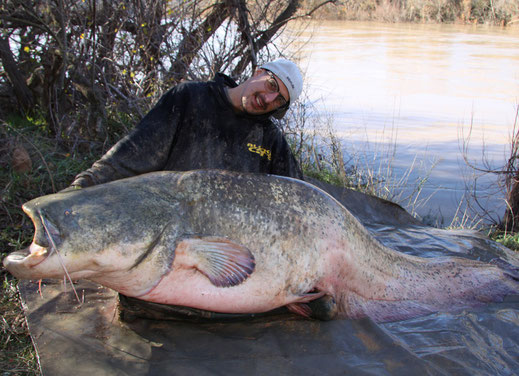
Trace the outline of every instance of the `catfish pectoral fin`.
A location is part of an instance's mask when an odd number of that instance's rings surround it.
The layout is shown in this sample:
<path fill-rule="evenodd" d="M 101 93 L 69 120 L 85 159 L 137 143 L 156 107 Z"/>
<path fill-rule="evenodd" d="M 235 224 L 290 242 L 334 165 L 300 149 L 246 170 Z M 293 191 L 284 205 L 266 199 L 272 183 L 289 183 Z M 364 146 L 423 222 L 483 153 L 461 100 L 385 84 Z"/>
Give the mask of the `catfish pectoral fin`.
<path fill-rule="evenodd" d="M 178 244 L 175 251 L 177 259 L 177 263 L 185 267 L 193 267 L 197 269 L 202 273 L 210 280 L 212 284 L 218 287 L 229 287 L 239 285 L 251 275 L 255 267 L 255 259 L 251 252 L 245 247 L 228 239 L 221 237 L 210 236 L 202 237 L 198 237 L 185 238 Z"/>
<path fill-rule="evenodd" d="M 311 317 L 312 311 L 308 305 L 303 303 L 291 303 L 286 306 L 288 310 L 295 314 L 302 316 L 306 318 L 310 318 Z"/>

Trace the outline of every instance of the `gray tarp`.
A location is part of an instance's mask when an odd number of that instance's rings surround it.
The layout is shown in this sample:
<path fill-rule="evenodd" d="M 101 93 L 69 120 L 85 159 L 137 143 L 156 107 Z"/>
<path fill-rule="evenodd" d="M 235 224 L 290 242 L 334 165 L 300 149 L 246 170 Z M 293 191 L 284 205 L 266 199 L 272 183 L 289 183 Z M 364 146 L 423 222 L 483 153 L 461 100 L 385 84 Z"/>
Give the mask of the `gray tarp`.
<path fill-rule="evenodd" d="M 79 282 L 76 287 L 86 301 L 79 307 L 70 291 L 64 292 L 62 283 L 47 283 L 43 288 L 43 297 L 39 296 L 37 284 L 24 282 L 20 286 L 31 334 L 36 345 L 44 375 L 266 375 L 342 375 L 346 374 L 389 375 L 519 375 L 519 296 L 513 296 L 498 304 L 494 303 L 481 308 L 453 313 L 440 313 L 393 323 L 376 324 L 370 320 L 337 320 L 326 322 L 307 320 L 285 313 L 238 322 L 201 323 L 139 319 L 128 322 L 119 321 L 117 293 L 88 282 Z M 380 241 L 397 250 L 425 257 L 455 255 L 488 261 L 497 256 L 519 266 L 516 255 L 475 232 L 441 230 L 421 225 L 396 205 L 351 191 L 327 187 L 329 191 L 352 211 Z"/>

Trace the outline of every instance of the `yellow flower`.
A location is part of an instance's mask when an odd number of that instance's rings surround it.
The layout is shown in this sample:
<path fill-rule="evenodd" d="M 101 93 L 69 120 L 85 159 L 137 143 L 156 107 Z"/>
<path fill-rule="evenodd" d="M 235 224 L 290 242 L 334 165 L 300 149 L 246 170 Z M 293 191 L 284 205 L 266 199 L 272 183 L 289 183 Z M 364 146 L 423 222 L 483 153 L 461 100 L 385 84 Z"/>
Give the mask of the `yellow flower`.
<path fill-rule="evenodd" d="M 30 48 L 27 46 L 25 46 L 24 49 L 24 51 L 28 53 L 29 51 L 30 53 Z"/>
<path fill-rule="evenodd" d="M 84 35 L 85 36 L 83 32 L 80 36 L 81 39 L 84 39 Z"/>

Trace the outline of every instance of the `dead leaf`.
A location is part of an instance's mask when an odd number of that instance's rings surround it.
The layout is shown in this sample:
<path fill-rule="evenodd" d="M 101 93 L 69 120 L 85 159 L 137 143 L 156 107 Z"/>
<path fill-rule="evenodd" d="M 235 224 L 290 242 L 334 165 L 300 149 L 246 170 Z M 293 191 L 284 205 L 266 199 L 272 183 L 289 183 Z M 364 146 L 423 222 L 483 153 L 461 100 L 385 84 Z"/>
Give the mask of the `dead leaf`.
<path fill-rule="evenodd" d="M 32 162 L 28 153 L 26 149 L 20 144 L 19 144 L 14 147 L 12 154 L 12 159 L 11 161 L 13 170 L 18 173 L 25 173 L 30 171 L 32 167 Z"/>

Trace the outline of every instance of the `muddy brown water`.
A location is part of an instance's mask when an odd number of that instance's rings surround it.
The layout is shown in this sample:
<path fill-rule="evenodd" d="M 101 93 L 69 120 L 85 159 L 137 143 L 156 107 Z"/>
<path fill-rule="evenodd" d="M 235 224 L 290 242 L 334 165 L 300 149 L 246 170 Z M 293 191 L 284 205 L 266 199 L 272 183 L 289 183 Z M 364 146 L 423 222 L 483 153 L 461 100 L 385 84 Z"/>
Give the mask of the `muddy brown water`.
<path fill-rule="evenodd" d="M 346 156 L 354 155 L 358 165 L 384 170 L 389 159 L 392 167 L 392 179 L 396 182 L 410 170 L 405 186 L 411 187 L 423 177 L 429 176 L 419 199 L 428 200 L 417 208 L 420 215 L 432 219 L 443 218 L 443 224 L 448 225 L 466 189 L 474 183 L 474 173 L 463 160 L 463 145 L 470 132 L 467 156 L 474 165 L 486 168 L 482 157 L 492 168 L 502 167 L 507 156 L 519 99 L 519 27 L 504 28 L 479 25 L 440 25 L 386 24 L 365 22 L 328 21 L 324 23 L 314 22 L 302 32 L 297 26 L 292 29 L 290 51 L 298 51 L 307 82 L 306 100 L 321 117 L 329 116 L 337 133 L 341 137 Z M 476 173 L 478 191 L 484 207 L 496 217 L 502 216 L 504 209 L 503 193 L 495 177 Z M 410 210 L 416 209 L 403 199 L 399 201 Z"/>

